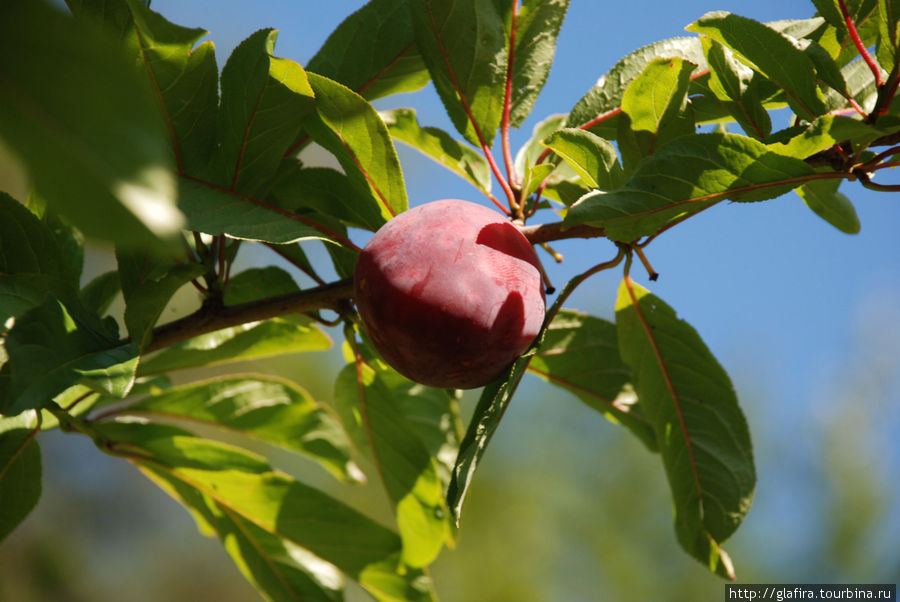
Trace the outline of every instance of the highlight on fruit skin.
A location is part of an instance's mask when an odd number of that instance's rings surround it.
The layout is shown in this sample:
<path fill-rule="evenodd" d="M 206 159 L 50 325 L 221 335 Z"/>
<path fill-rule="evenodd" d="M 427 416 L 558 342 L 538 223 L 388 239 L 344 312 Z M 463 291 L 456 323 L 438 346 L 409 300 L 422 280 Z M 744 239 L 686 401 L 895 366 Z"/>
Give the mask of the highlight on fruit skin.
<path fill-rule="evenodd" d="M 428 203 L 411 209 L 390 220 L 375 233 L 359 257 L 354 274 L 354 297 L 366 332 L 385 361 L 404 376 L 425 385 L 444 388 L 477 388 L 494 380 L 527 349 L 541 329 L 545 311 L 545 299 L 539 261 L 531 244 L 505 216 L 484 206 L 467 201 L 450 199 Z"/>

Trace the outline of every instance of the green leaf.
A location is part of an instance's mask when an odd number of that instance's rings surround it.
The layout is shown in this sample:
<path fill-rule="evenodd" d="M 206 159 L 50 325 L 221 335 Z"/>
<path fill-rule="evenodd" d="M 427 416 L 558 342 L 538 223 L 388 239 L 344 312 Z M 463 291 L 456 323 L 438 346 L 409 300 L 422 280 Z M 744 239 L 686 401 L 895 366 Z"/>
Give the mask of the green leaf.
<path fill-rule="evenodd" d="M 182 27 L 169 22 L 159 14 L 150 10 L 141 0 L 126 0 L 131 12 L 133 44 L 137 47 L 137 57 L 150 80 L 168 127 L 171 146 L 179 172 L 198 176 L 207 174 L 216 146 L 216 114 L 218 106 L 218 72 L 212 41 L 207 41 L 194 48 L 197 41 L 209 32 L 202 29 Z"/>
<path fill-rule="evenodd" d="M 453 541 L 438 464 L 407 417 L 403 413 L 393 390 L 379 374 L 387 369 L 378 370 L 360 357 L 355 364 L 348 365 L 340 372 L 335 385 L 335 406 L 345 427 L 358 447 L 376 466 L 389 496 L 395 507 L 397 524 L 403 544 L 402 560 L 410 566 L 423 567 L 431 563 L 447 541 Z"/>
<path fill-rule="evenodd" d="M 753 70 L 735 59 L 730 49 L 710 38 L 704 36 L 701 40 L 710 70 L 709 87 L 719 100 L 725 101 L 730 113 L 748 135 L 761 140 L 771 133 L 771 120 L 759 94 L 759 88 L 755 83 Z"/>
<path fill-rule="evenodd" d="M 270 203 L 230 191 L 221 186 L 183 176 L 179 180 L 180 206 L 188 218 L 188 228 L 213 235 L 226 234 L 233 238 L 282 244 L 303 240 L 320 239 L 338 244 L 345 239 L 330 227 L 319 222 L 324 221 L 315 216 L 307 216 L 289 211 Z"/>
<path fill-rule="evenodd" d="M 820 98 L 816 84 L 814 64 L 810 57 L 782 34 L 766 25 L 750 19 L 722 11 L 708 13 L 686 29 L 708 36 L 732 49 L 747 64 L 773 81 L 786 92 L 788 103 L 797 115 L 805 119 L 812 119 L 827 112 L 827 108 Z"/>
<path fill-rule="evenodd" d="M 310 72 L 309 79 L 317 98 L 316 113 L 305 122 L 305 127 L 314 140 L 337 157 L 353 185 L 360 191 L 370 196 L 379 207 L 385 220 L 407 209 L 408 203 L 401 167 L 388 129 L 374 108 L 359 95 L 339 83 Z"/>
<path fill-rule="evenodd" d="M 139 349 L 135 343 L 119 344 L 72 316 L 63 304 L 49 295 L 44 302 L 20 316 L 5 338 L 5 349 L 9 356 L 0 375 L 0 385 L 6 380 L 6 386 L 0 386 L 0 414 L 14 415 L 25 410 L 42 407 L 72 385 L 82 384 L 119 398 L 126 396 L 134 381 Z"/>
<path fill-rule="evenodd" d="M 849 234 L 857 234 L 860 230 L 860 222 L 854 206 L 846 196 L 838 191 L 840 180 L 817 180 L 806 183 L 797 189 L 799 195 L 810 209 L 840 231 Z"/>
<path fill-rule="evenodd" d="M 305 391 L 289 381 L 271 376 L 255 375 L 251 376 L 230 376 L 177 387 L 146 397 L 124 409 L 127 414 L 132 414 L 186 419 L 192 422 L 228 429 L 310 456 L 337 477 L 346 481 L 359 481 L 361 473 L 349 458 L 349 443 L 339 423 Z"/>
<path fill-rule="evenodd" d="M 242 361 L 257 360 L 284 354 L 324 350 L 330 348 L 331 342 L 327 335 L 313 325 L 310 319 L 301 317 L 288 317 L 248 323 L 198 336 L 169 347 L 141 363 L 138 373 L 144 375 L 161 373 L 177 370 Z"/>
<path fill-rule="evenodd" d="M 517 152 L 514 163 L 517 173 L 523 174 L 528 172 L 531 167 L 535 165 L 537 159 L 546 149 L 542 143 L 555 132 L 563 127 L 567 116 L 560 114 L 556 115 L 552 115 L 537 123 L 533 128 L 532 135 L 529 139 Z"/>
<path fill-rule="evenodd" d="M 7 5 L 0 26 L 0 88 L 5 92 L 0 98 L 0 137 L 24 161 L 37 191 L 56 211 L 89 236 L 131 244 L 158 243 L 157 237 L 173 237 L 183 225 L 183 218 L 175 205 L 176 193 L 171 152 L 164 124 L 149 87 L 123 54 L 122 47 L 89 21 L 70 19 L 38 0 Z"/>
<path fill-rule="evenodd" d="M 508 47 L 504 25 L 495 3 L 478 0 L 457 0 L 450 2 L 431 0 L 420 0 L 410 3 L 418 45 L 438 93 L 457 131 L 475 147 L 491 146 L 501 122 L 508 55 Z"/>
<path fill-rule="evenodd" d="M 490 169 L 483 156 L 468 146 L 454 139 L 444 131 L 433 127 L 422 127 L 418 124 L 414 109 L 401 108 L 379 113 L 394 139 L 407 144 L 468 181 L 479 190 L 486 194 L 490 192 L 492 179 Z"/>
<path fill-rule="evenodd" d="M 307 65 L 307 70 L 341 83 L 369 101 L 395 93 L 415 91 L 425 86 L 430 78 L 416 44 L 409 8 L 405 0 L 370 0 L 367 4 L 349 16 L 333 31 L 320 49 Z"/>
<path fill-rule="evenodd" d="M 300 65 L 292 61 L 272 56 L 277 35 L 277 30 L 265 29 L 255 33 L 245 40 L 235 49 L 223 68 L 221 80 L 221 103 L 219 117 L 222 175 L 218 183 L 233 192 L 252 197 L 265 191 L 278 169 L 284 156 L 296 139 L 306 116 L 312 113 L 315 107 L 315 95 L 305 72 Z"/>
<path fill-rule="evenodd" d="M 515 44 L 513 50 L 512 90 L 510 110 L 510 125 L 516 129 L 523 123 L 530 113 L 548 77 L 555 53 L 557 38 L 569 4 L 569 0 L 525 0 L 519 10 L 515 25 Z"/>
<path fill-rule="evenodd" d="M 607 141 L 588 131 L 571 128 L 565 128 L 556 131 L 542 143 L 551 149 L 572 167 L 586 186 L 603 190 L 611 190 L 620 187 L 624 180 L 624 175 L 614 147 Z"/>
<path fill-rule="evenodd" d="M 141 350 L 146 349 L 152 338 L 152 331 L 170 300 L 181 287 L 204 273 L 204 267 L 198 264 L 177 264 L 167 258 L 159 257 L 152 253 L 117 248 L 116 252 L 122 291 L 126 306 L 124 320 L 130 336 L 138 345 Z"/>
<path fill-rule="evenodd" d="M 24 206 L 5 193 L 0 192 L 0 300 L 0 324 L 42 302 L 47 292 L 65 300 L 71 305 L 77 305 L 78 274 L 67 259 L 56 234 L 48 227 L 47 223 L 39 219 Z"/>
<path fill-rule="evenodd" d="M 888 134 L 887 131 L 854 118 L 837 115 L 826 115 L 805 126 L 800 134 L 783 143 L 773 143 L 768 146 L 776 152 L 801 159 L 805 159 L 819 152 L 827 149 L 845 140 L 852 140 L 858 145 L 868 144 L 880 137 Z"/>
<path fill-rule="evenodd" d="M 512 364 L 505 374 L 484 388 L 480 397 L 460 446 L 447 494 L 447 504 L 458 526 L 460 521 L 463 504 L 476 470 L 525 372 L 531 357 L 526 353 Z"/>
<path fill-rule="evenodd" d="M 378 202 L 368 191 L 362 191 L 353 184 L 350 178 L 336 170 L 325 168 L 304 168 L 296 171 L 279 180 L 272 192 L 279 206 L 293 213 L 300 213 L 304 210 L 309 210 L 335 217 L 349 226 L 375 231 L 386 221 Z"/>
<path fill-rule="evenodd" d="M 80 295 L 82 302 L 87 309 L 99 316 L 104 315 L 107 311 L 112 303 L 116 295 L 121 292 L 121 280 L 117 271 L 108 271 L 94 278 L 81 290 Z"/>
<path fill-rule="evenodd" d="M 0 542 L 21 523 L 35 507 L 41 494 L 41 485 L 42 471 L 40 450 L 32 429 L 14 428 L 7 430 L 0 430 Z"/>
<path fill-rule="evenodd" d="M 747 423 L 741 411 L 730 379 L 692 327 L 678 317 L 670 307 L 626 276 L 619 290 L 616 306 L 616 319 L 620 351 L 623 359 L 631 368 L 636 392 L 647 417 L 651 420 L 673 496 L 677 539 L 686 551 L 719 575 L 734 579 L 734 571 L 729 556 L 719 547 L 739 526 L 750 507 L 755 485 L 755 472 Z"/>
<path fill-rule="evenodd" d="M 898 55 L 898 27 L 900 27 L 900 3 L 896 0 L 878 0 L 878 10 L 877 14 L 878 30 L 877 58 L 882 65 L 892 65 L 896 62 Z"/>
<path fill-rule="evenodd" d="M 649 62 L 639 75 L 630 83 L 623 94 L 621 106 L 623 117 L 619 122 L 618 144 L 626 173 L 632 173 L 642 158 L 654 154 L 660 147 L 677 138 L 694 132 L 694 122 L 687 103 L 687 95 L 691 74 L 697 65 L 678 58 L 665 59 L 655 59 Z"/>
<path fill-rule="evenodd" d="M 776 197 L 813 178 L 813 169 L 803 161 L 770 151 L 761 143 L 747 137 L 730 134 L 711 133 L 685 136 L 665 146 L 654 155 L 644 160 L 623 188 L 608 193 L 596 192 L 588 194 L 571 207 L 565 219 L 566 224 L 586 223 L 604 228 L 607 238 L 625 242 L 656 233 L 660 228 L 698 212 L 726 198 L 737 201 L 759 201 Z"/>
<path fill-rule="evenodd" d="M 680 58 L 697 65 L 699 70 L 705 69 L 706 65 L 701 46 L 697 38 L 680 37 L 660 41 L 643 47 L 622 58 L 611 70 L 599 79 L 596 85 L 573 107 L 566 122 L 566 127 L 579 127 L 600 116 L 619 109 L 626 89 L 633 79 L 637 77 L 652 60 L 659 58 Z M 613 114 L 609 118 L 591 127 L 590 131 L 609 140 L 615 139 L 618 131 L 617 119 Z"/>
<path fill-rule="evenodd" d="M 212 500 L 224 511 L 298 547 L 333 565 L 355 580 L 378 600 L 431 600 L 429 579 L 420 571 L 400 563 L 401 542 L 396 534 L 330 496 L 274 470 L 261 458 L 235 447 L 191 436 L 183 431 L 159 425 L 117 422 L 96 424 L 96 428 L 140 466 L 166 476 L 167 480 L 178 482 Z"/>
<path fill-rule="evenodd" d="M 250 268 L 230 277 L 223 298 L 225 305 L 234 305 L 247 303 L 270 297 L 294 293 L 300 290 L 293 278 L 288 272 L 276 266 L 269 266 L 262 268 Z"/>
<path fill-rule="evenodd" d="M 557 314 L 549 326 L 539 349 L 534 355 L 527 370 L 552 384 L 569 391 L 588 406 L 600 412 L 610 421 L 621 424 L 632 432 L 652 451 L 657 451 L 656 437 L 649 419 L 645 416 L 641 405 L 631 389 L 631 373 L 620 357 L 615 325 L 607 321 L 564 308 Z"/>
<path fill-rule="evenodd" d="M 209 496 L 160 470 L 155 470 L 147 466 L 140 466 L 141 472 L 189 510 L 197 521 L 202 532 L 218 537 L 237 566 L 248 580 L 270 600 L 294 600 L 335 601 L 342 600 L 343 577 L 336 567 L 315 557 L 305 550 L 278 536 L 265 531 Z"/>

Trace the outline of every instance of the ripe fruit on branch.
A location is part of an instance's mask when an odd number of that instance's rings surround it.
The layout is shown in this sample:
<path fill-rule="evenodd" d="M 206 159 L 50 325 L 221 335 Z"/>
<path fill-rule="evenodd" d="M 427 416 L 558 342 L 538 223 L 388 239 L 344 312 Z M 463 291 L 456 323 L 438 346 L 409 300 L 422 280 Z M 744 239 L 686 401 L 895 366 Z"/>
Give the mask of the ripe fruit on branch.
<path fill-rule="evenodd" d="M 500 375 L 533 342 L 544 320 L 544 291 L 537 257 L 530 243 L 504 216 L 479 204 L 458 200 L 440 200 L 411 209 L 394 218 L 377 231 L 359 257 L 354 278 L 355 300 L 367 333 L 386 362 L 412 380 L 429 386 L 449 388 L 473 388 L 485 385 Z"/>

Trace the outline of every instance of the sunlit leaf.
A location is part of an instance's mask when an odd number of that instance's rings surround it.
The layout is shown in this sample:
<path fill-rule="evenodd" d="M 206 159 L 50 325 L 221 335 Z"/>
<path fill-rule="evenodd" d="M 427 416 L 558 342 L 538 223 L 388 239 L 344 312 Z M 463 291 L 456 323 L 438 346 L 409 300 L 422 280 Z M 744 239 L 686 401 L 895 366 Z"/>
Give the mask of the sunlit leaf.
<path fill-rule="evenodd" d="M 482 192 L 489 193 L 491 188 L 491 173 L 488 165 L 483 156 L 468 146 L 459 142 L 442 130 L 432 127 L 423 127 L 418 124 L 414 110 L 403 108 L 380 112 L 380 114 L 394 139 L 409 145 L 467 180 Z"/>
<path fill-rule="evenodd" d="M 279 207 L 294 213 L 310 210 L 337 218 L 349 226 L 362 228 L 374 231 L 384 224 L 386 219 L 379 207 L 368 191 L 362 191 L 344 174 L 330 168 L 305 168 L 295 171 L 279 180 L 272 192 Z"/>
<path fill-rule="evenodd" d="M 726 198 L 738 201 L 759 201 L 776 197 L 813 178 L 813 169 L 801 160 L 771 152 L 761 143 L 746 137 L 729 134 L 699 134 L 683 137 L 665 146 L 654 155 L 646 159 L 623 187 L 610 193 L 597 192 L 586 195 L 568 211 L 565 221 L 570 224 L 587 223 L 604 228 L 607 236 L 614 240 L 629 241 L 655 232 L 673 221 L 684 218 Z"/>
<path fill-rule="evenodd" d="M 708 13 L 686 29 L 711 37 L 730 48 L 751 67 L 777 83 L 786 92 L 788 102 L 796 114 L 806 119 L 812 119 L 825 113 L 827 109 L 819 95 L 816 84 L 814 62 L 790 40 L 777 31 L 757 21 L 726 12 L 721 11 Z"/>
<path fill-rule="evenodd" d="M 135 463 L 212 500 L 221 510 L 295 546 L 334 566 L 356 581 L 378 600 L 431 600 L 429 579 L 420 571 L 400 563 L 400 539 L 396 534 L 334 498 L 274 470 L 261 458 L 235 447 L 191 436 L 182 430 L 157 425 L 120 422 L 106 422 L 95 426 L 113 445 Z M 203 514 L 195 512 L 194 516 L 212 527 Z M 331 574 L 326 565 L 321 573 L 313 571 L 320 576 Z"/>
<path fill-rule="evenodd" d="M 841 231 L 848 234 L 857 234 L 860 230 L 860 222 L 854 206 L 846 196 L 838 191 L 840 180 L 819 180 L 809 182 L 798 188 L 797 192 L 807 206 L 814 212 L 836 228 Z"/>
<path fill-rule="evenodd" d="M 725 46 L 708 37 L 703 37 L 701 40 L 710 70 L 709 87 L 718 98 L 725 102 L 731 114 L 749 136 L 762 139 L 770 134 L 772 125 L 768 112 L 762 103 L 762 99 L 755 81 L 752 69 L 735 59 L 731 50 Z"/>
<path fill-rule="evenodd" d="M 418 44 L 437 91 L 457 131 L 476 147 L 491 146 L 501 122 L 508 50 L 504 24 L 494 2 L 478 0 L 456 0 L 449 2 L 434 0 L 423 0 L 410 3 Z"/>
<path fill-rule="evenodd" d="M 615 150 L 611 143 L 588 131 L 571 128 L 565 128 L 555 132 L 543 142 L 573 168 L 586 186 L 603 190 L 611 190 L 620 187 L 624 180 L 624 175 Z"/>
<path fill-rule="evenodd" d="M 316 142 L 323 146 L 337 157 L 353 185 L 371 198 L 370 202 L 377 206 L 385 220 L 407 209 L 408 203 L 402 170 L 388 129 L 374 108 L 360 96 L 346 87 L 325 77 L 310 73 L 309 80 L 317 98 L 316 113 L 305 122 L 306 129 Z"/>
<path fill-rule="evenodd" d="M 320 49 L 307 64 L 308 70 L 338 82 L 353 90 L 369 101 L 391 94 L 417 90 L 428 84 L 429 76 L 416 45 L 409 8 L 405 0 L 372 0 L 349 16 L 333 31 Z"/>

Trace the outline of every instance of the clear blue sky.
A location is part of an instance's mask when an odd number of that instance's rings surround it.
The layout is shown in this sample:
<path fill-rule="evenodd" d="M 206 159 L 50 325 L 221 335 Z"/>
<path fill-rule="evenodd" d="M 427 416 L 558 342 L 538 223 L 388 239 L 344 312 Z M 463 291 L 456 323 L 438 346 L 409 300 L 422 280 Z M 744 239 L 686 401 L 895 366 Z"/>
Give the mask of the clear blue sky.
<path fill-rule="evenodd" d="M 794 193 L 765 203 L 718 206 L 668 232 L 648 248 L 648 255 L 661 276 L 656 284 L 640 279 L 694 325 L 752 403 L 743 402 L 753 432 L 768 428 L 783 449 L 798 453 L 792 459 L 802 473 L 805 463 L 815 463 L 816 449 L 805 436 L 821 413 L 832 411 L 842 371 L 857 362 L 880 361 L 893 370 L 889 408 L 858 399 L 860 413 L 879 416 L 880 429 L 872 435 L 888 445 L 884 469 L 899 481 L 900 448 L 895 440 L 900 392 L 900 245 L 900 194 L 870 192 L 848 182 L 841 189 L 856 205 L 863 226 L 859 236 L 843 235 L 810 212 Z M 534 123 L 550 114 L 565 112 L 622 56 L 646 43 L 685 34 L 682 28 L 710 10 L 727 10 L 762 21 L 811 17 L 813 3 L 799 0 L 703 0 L 606 2 L 573 0 L 560 36 L 554 68 L 531 117 L 513 139 L 515 146 L 527 140 Z M 154 0 L 152 7 L 179 24 L 209 28 L 221 66 L 233 46 L 259 27 L 280 28 L 276 54 L 306 64 L 333 28 L 364 2 L 271 0 L 264 2 Z M 450 197 L 482 201 L 475 190 L 408 149 L 399 148 L 412 204 Z M 563 266 L 548 266 L 555 284 L 612 254 L 610 246 L 595 242 L 556 244 L 567 260 Z M 377 107 L 413 106 L 423 124 L 453 130 L 431 86 L 421 92 L 383 99 Z M 618 275 L 602 275 L 577 293 L 569 305 L 600 315 L 611 315 Z M 773 507 L 788 500 L 775 494 L 756 503 Z M 759 466 L 762 493 L 774 474 Z M 758 450 L 760 456 L 776 455 L 772 450 Z M 900 181 L 894 173 L 885 178 Z"/>

